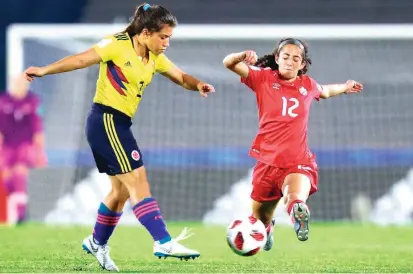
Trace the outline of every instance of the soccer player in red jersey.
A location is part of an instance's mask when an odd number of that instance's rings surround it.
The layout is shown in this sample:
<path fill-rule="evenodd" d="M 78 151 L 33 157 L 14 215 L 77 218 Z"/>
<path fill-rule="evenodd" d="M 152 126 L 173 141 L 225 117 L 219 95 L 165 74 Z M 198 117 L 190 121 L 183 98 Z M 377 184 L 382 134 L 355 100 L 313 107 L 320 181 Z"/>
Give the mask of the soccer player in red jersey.
<path fill-rule="evenodd" d="M 231 54 L 225 57 L 223 62 L 225 67 L 239 75 L 242 83 L 246 85 L 255 93 L 257 102 L 259 118 L 259 130 L 252 145 L 249 155 L 257 160 L 253 173 L 253 189 L 251 193 L 253 216 L 261 220 L 267 226 L 268 240 L 263 250 L 271 250 L 273 243 L 274 210 L 282 197 L 293 222 L 295 231 L 300 241 L 306 241 L 309 236 L 309 226 L 310 212 L 306 202 L 309 196 L 317 191 L 318 178 L 316 158 L 308 147 L 307 141 L 308 123 L 310 108 L 313 99 L 326 99 L 340 94 L 357 93 L 363 89 L 363 85 L 350 79 L 344 84 L 321 85 L 306 74 L 311 64 L 308 54 L 308 47 L 304 42 L 293 38 L 288 38 L 280 41 L 273 53 L 258 59 L 256 53 L 250 50 Z"/>

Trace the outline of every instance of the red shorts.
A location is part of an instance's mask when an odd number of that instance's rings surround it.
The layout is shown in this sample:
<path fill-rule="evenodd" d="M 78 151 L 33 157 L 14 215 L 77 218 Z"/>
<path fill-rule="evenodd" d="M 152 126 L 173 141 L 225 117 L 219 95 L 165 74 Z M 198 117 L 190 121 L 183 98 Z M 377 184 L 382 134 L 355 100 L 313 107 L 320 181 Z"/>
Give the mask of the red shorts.
<path fill-rule="evenodd" d="M 293 167 L 287 168 L 280 168 L 268 165 L 261 162 L 257 162 L 256 166 L 254 167 L 252 185 L 253 183 L 253 189 L 251 194 L 251 198 L 255 201 L 259 202 L 272 201 L 281 199 L 283 195 L 282 192 L 282 187 L 286 176 L 292 173 L 298 173 L 306 175 L 310 179 L 311 187 L 310 191 L 310 195 L 317 191 L 318 179 L 317 165 L 314 163 L 310 165 L 301 165 Z"/>

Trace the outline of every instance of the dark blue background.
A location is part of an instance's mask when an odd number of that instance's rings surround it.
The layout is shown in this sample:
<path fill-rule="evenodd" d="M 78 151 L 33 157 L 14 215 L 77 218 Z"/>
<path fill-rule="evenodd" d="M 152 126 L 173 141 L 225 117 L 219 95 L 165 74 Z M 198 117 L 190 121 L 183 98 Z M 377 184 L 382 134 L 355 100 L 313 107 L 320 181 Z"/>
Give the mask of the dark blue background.
<path fill-rule="evenodd" d="M 0 90 L 4 90 L 6 85 L 6 61 L 9 56 L 6 56 L 6 29 L 8 25 L 15 23 L 70 23 L 79 21 L 81 17 L 84 8 L 88 0 L 72 0 L 68 1 L 50 0 L 38 0 L 34 1 L 26 0 L 6 0 L 2 2 L 0 10 L 0 81 Z"/>

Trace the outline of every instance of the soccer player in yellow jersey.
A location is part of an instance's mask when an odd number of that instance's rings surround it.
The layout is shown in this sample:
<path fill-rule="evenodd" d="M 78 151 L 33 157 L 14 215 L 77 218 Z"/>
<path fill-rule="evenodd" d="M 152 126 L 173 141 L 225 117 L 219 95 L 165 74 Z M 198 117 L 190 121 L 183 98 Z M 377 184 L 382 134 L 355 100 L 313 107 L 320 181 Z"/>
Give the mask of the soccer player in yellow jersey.
<path fill-rule="evenodd" d="M 176 18 L 163 6 L 145 4 L 138 7 L 131 22 L 123 32 L 108 36 L 87 51 L 67 57 L 44 67 L 30 67 L 25 72 L 26 77 L 30 82 L 36 77 L 82 69 L 100 63 L 100 69 L 94 102 L 88 116 L 86 128 L 87 139 L 92 150 L 99 171 L 109 175 L 112 186 L 111 190 L 99 207 L 93 234 L 83 240 L 83 249 L 95 256 L 103 268 L 112 271 L 119 270 L 109 255 L 107 243 L 121 216 L 125 202 L 130 198 L 134 213 L 139 221 L 148 231 L 154 239 L 154 255 L 160 257 L 172 257 L 186 259 L 199 257 L 200 253 L 182 246 L 178 241 L 188 237 L 186 229 L 177 238 L 172 239 L 167 229 L 156 200 L 151 196 L 150 189 L 140 151 L 130 129 L 132 124 L 131 119 L 134 115 L 142 98 L 144 90 L 152 80 L 153 73 L 159 73 L 188 90 L 199 91 L 201 95 L 206 97 L 208 92 L 215 92 L 213 87 L 185 73 L 175 66 L 164 54 L 169 45 L 169 40 L 177 23 Z"/>

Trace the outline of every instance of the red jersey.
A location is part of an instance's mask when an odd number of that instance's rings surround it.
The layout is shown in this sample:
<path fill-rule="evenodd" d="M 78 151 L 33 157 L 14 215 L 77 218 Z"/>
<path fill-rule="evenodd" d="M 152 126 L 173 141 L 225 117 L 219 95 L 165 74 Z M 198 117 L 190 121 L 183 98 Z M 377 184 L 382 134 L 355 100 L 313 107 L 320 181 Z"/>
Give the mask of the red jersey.
<path fill-rule="evenodd" d="M 245 84 L 255 92 L 258 107 L 259 119 L 259 130 L 253 142 L 249 155 L 259 161 L 269 165 L 284 168 L 299 165 L 307 165 L 315 163 L 315 155 L 309 150 L 307 142 L 308 122 L 311 104 L 314 98 L 319 100 L 322 87 L 316 83 L 316 81 L 305 75 L 299 77 L 293 82 L 288 82 L 279 78 L 278 71 L 274 71 L 269 68 L 260 68 L 249 65 L 249 72 L 247 78 L 241 78 L 241 82 Z"/>

